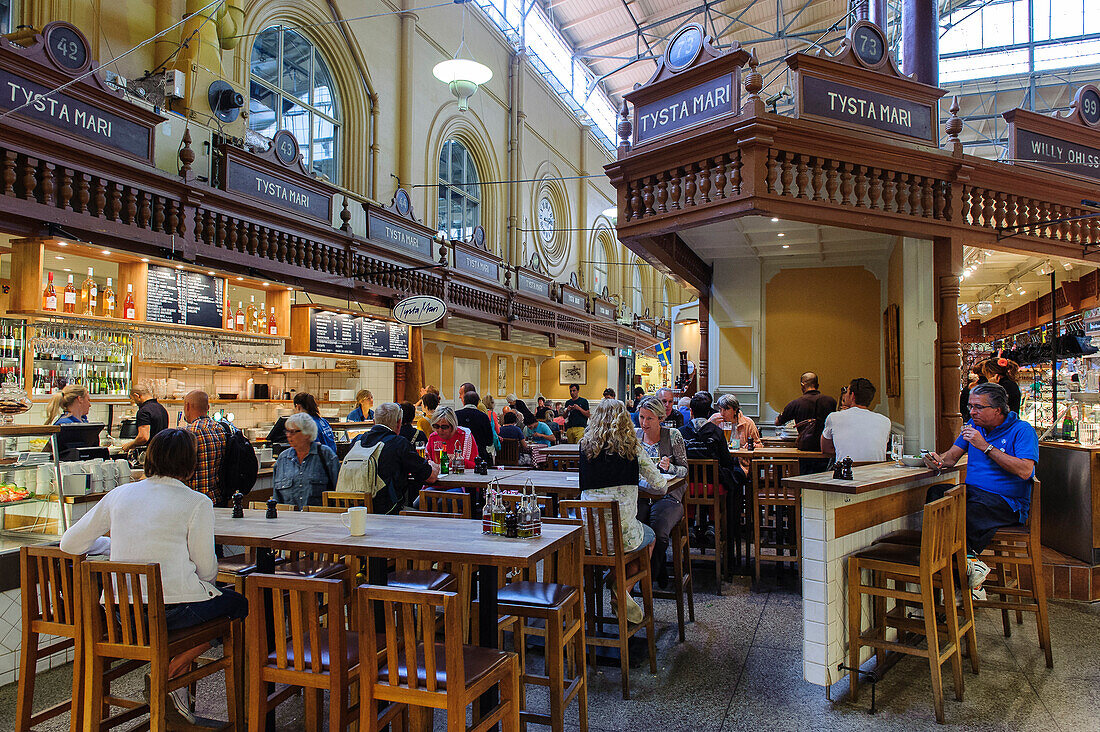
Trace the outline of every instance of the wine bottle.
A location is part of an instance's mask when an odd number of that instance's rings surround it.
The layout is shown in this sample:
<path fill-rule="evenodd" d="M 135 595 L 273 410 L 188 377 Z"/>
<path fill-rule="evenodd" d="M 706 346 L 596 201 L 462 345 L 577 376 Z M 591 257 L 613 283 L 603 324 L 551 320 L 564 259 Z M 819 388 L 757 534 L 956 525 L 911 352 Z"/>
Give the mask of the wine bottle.
<path fill-rule="evenodd" d="M 267 326 L 268 334 L 272 336 L 278 335 L 277 320 L 276 322 L 275 308 L 271 308 L 271 313 L 269 317 L 267 322 Z"/>
<path fill-rule="evenodd" d="M 231 305 L 231 303 L 227 297 L 225 304 L 225 328 L 229 330 L 235 330 L 235 325 L 236 319 L 235 312 Z"/>
<path fill-rule="evenodd" d="M 77 293 L 74 283 L 74 278 L 72 274 L 69 274 L 67 284 L 64 290 L 63 312 L 71 314 L 75 314 Z"/>
<path fill-rule="evenodd" d="M 116 317 L 116 296 L 114 291 L 112 278 L 108 277 L 106 287 L 102 295 L 102 315 L 106 317 Z"/>
<path fill-rule="evenodd" d="M 81 291 L 81 298 L 82 314 L 86 316 L 93 316 L 97 314 L 98 286 L 93 277 L 93 268 L 89 267 L 87 271 L 87 277 L 82 284 Z"/>
<path fill-rule="evenodd" d="M 123 310 L 123 317 L 127 320 L 136 320 L 136 311 L 133 294 L 133 285 L 128 283 L 127 286 L 127 293 L 124 301 Z"/>
<path fill-rule="evenodd" d="M 246 311 L 246 330 L 251 333 L 257 332 L 256 327 L 257 319 L 255 301 L 255 297 L 253 294 L 250 298 L 250 303 Z"/>
<path fill-rule="evenodd" d="M 246 331 L 246 313 L 243 306 L 243 301 L 238 301 L 238 308 L 235 315 L 236 323 L 236 330 L 242 332 Z"/>
<path fill-rule="evenodd" d="M 43 292 L 43 311 L 57 312 L 57 298 L 53 282 L 53 272 L 47 272 L 48 280 Z"/>

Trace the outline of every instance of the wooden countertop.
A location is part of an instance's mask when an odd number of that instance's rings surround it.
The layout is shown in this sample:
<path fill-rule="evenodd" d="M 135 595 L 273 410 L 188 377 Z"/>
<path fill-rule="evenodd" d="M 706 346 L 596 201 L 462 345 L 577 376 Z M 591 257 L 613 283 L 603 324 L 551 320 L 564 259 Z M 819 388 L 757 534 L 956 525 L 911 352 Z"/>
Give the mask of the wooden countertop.
<path fill-rule="evenodd" d="M 731 455 L 739 458 L 760 459 L 772 458 L 777 459 L 822 459 L 829 456 L 819 451 L 804 451 L 792 446 L 768 445 L 756 446 L 752 451 L 742 448 L 730 451 Z"/>
<path fill-rule="evenodd" d="M 1100 445 L 1083 445 L 1079 443 L 1072 442 L 1050 441 L 1042 441 L 1039 443 L 1041 447 L 1061 448 L 1080 451 L 1093 452 L 1100 452 Z"/>
<path fill-rule="evenodd" d="M 60 432 L 60 427 L 56 425 L 26 425 L 15 424 L 11 425 L 0 425 L 0 438 L 8 437 L 39 436 L 46 436 Z"/>
<path fill-rule="evenodd" d="M 805 490 L 817 490 L 848 494 L 860 494 L 939 475 L 944 475 L 957 471 L 960 466 L 955 466 L 937 471 L 924 467 L 909 467 L 897 466 L 892 463 L 881 463 L 870 465 L 853 467 L 853 480 L 834 480 L 832 470 L 784 479 L 784 485 Z"/>

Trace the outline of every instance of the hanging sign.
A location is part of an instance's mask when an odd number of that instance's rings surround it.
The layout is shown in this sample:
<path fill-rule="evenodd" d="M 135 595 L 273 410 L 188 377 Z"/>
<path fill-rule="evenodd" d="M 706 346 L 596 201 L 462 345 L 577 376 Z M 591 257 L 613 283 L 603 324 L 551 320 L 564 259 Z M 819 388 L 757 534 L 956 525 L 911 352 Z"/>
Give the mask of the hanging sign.
<path fill-rule="evenodd" d="M 414 326 L 423 326 L 430 325 L 439 321 L 447 314 L 447 308 L 446 303 L 438 297 L 427 295 L 419 295 L 406 298 L 395 304 L 392 312 L 395 319 L 401 323 Z"/>
<path fill-rule="evenodd" d="M 920 102 L 804 74 L 800 80 L 801 108 L 802 116 L 814 116 L 918 139 L 927 142 L 936 142 L 935 105 Z"/>
<path fill-rule="evenodd" d="M 213 328 L 223 328 L 224 280 L 197 272 L 183 271 L 161 266 L 149 265 L 147 275 L 147 294 L 146 319 L 151 322 Z"/>
<path fill-rule="evenodd" d="M 667 97 L 636 107 L 636 125 L 634 129 L 636 144 L 640 145 L 661 136 L 733 113 L 734 109 L 735 74 L 728 73 Z"/>

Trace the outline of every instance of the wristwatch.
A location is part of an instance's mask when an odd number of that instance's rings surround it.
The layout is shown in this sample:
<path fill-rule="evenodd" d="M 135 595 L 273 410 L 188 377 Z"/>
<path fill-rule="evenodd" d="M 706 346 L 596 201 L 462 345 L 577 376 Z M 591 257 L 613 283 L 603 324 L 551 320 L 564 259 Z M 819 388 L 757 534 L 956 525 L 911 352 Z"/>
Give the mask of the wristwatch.
<path fill-rule="evenodd" d="M 995 447 L 991 444 L 990 444 L 983 450 L 983 454 L 988 455 L 994 448 Z"/>

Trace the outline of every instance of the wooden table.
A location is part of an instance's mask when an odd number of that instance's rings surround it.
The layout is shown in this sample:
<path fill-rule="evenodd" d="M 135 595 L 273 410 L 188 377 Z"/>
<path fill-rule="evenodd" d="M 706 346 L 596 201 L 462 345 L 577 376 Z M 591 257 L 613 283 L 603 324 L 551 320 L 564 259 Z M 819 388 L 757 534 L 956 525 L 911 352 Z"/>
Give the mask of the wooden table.
<path fill-rule="evenodd" d="M 582 587 L 581 557 L 583 553 L 583 533 L 578 526 L 544 524 L 541 536 L 533 539 L 512 539 L 481 534 L 481 521 L 428 517 L 368 515 L 365 535 L 353 537 L 342 523 L 339 513 L 281 512 L 278 519 L 264 519 L 264 512 L 246 510 L 244 519 L 233 519 L 231 509 L 215 508 L 215 540 L 220 543 L 245 544 L 269 550 L 289 550 L 346 554 L 368 558 L 368 582 L 385 586 L 387 559 L 437 560 L 478 565 L 479 637 L 482 647 L 497 648 L 498 567 L 532 566 L 554 553 L 566 549 L 572 565 L 566 575 L 575 587 Z M 490 708 L 498 702 L 494 690 L 482 697 L 483 708 Z M 273 728 L 273 715 L 269 715 L 269 728 Z"/>
<path fill-rule="evenodd" d="M 548 457 L 574 457 L 579 456 L 579 443 L 561 443 L 542 448 L 542 453 Z"/>
<path fill-rule="evenodd" d="M 427 484 L 423 487 L 444 490 L 455 488 L 460 488 L 468 490 L 481 490 L 488 486 L 493 480 L 500 480 L 532 471 L 528 468 L 507 468 L 503 469 L 489 468 L 487 475 L 481 475 L 468 468 L 461 474 L 455 474 L 439 475 L 434 484 Z"/>
<path fill-rule="evenodd" d="M 792 446 L 777 446 L 761 445 L 752 450 L 748 450 L 743 448 L 730 450 L 730 454 L 738 458 L 752 459 L 822 459 L 829 456 L 819 451 L 804 451 Z"/>
<path fill-rule="evenodd" d="M 934 471 L 923 467 L 911 468 L 888 463 L 853 467 L 853 480 L 835 480 L 831 471 L 784 479 L 785 486 L 801 488 L 801 537 L 803 616 L 804 621 L 803 670 L 805 680 L 818 685 L 828 686 L 840 676 L 836 668 L 839 663 L 848 664 L 847 556 L 870 545 L 876 539 L 899 528 L 919 528 L 919 515 L 923 508 L 928 487 L 940 483 L 955 483 L 958 479 L 957 468 Z M 865 628 L 870 626 L 870 615 L 864 612 Z M 872 654 L 868 647 L 861 662 Z"/>

